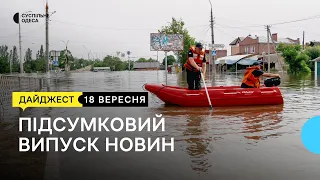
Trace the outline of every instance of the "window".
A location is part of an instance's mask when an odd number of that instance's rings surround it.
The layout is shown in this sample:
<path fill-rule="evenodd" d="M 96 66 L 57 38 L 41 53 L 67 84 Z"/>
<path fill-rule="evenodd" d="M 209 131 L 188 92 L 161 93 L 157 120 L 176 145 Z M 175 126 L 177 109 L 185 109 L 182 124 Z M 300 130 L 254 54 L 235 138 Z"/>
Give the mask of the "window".
<path fill-rule="evenodd" d="M 251 49 L 251 53 L 255 53 L 255 48 L 254 45 Z"/>
<path fill-rule="evenodd" d="M 248 53 L 248 47 L 245 47 L 245 53 Z"/>

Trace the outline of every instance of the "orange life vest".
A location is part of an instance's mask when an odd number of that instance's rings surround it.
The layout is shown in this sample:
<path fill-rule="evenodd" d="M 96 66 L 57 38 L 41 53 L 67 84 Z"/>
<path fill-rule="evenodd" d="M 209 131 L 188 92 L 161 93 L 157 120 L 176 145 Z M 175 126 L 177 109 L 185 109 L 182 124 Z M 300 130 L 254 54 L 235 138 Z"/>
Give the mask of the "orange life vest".
<path fill-rule="evenodd" d="M 190 49 L 193 53 L 193 58 L 196 64 L 200 67 L 202 67 L 203 60 L 205 55 L 205 51 L 203 48 L 202 51 L 201 50 L 200 54 L 197 54 L 195 47 L 190 47 L 189 51 Z M 184 65 L 185 68 L 189 70 L 194 72 L 198 72 L 198 69 L 194 68 L 189 61 L 189 57 L 187 57 L 187 60 L 185 64 Z"/>
<path fill-rule="evenodd" d="M 247 85 L 255 88 L 259 88 L 260 86 L 260 77 L 256 77 L 251 73 L 255 70 L 260 70 L 260 68 L 258 67 L 248 67 L 245 72 L 244 77 L 242 81 L 242 83 L 246 84 Z"/>

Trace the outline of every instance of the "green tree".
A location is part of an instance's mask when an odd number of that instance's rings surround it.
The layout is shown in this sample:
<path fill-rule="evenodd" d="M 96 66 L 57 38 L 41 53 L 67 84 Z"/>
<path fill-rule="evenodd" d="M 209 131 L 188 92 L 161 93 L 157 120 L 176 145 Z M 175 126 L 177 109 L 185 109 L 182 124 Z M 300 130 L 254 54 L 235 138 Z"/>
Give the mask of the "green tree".
<path fill-rule="evenodd" d="M 282 53 L 282 57 L 284 58 L 286 63 L 289 65 L 289 70 L 288 68 L 289 73 L 296 74 L 303 73 L 307 73 L 311 72 L 311 71 L 307 64 L 310 58 L 309 57 L 307 54 L 301 51 L 301 46 L 299 45 L 293 45 L 283 44 L 279 44 L 277 51 L 279 51 Z"/>
<path fill-rule="evenodd" d="M 311 60 L 316 58 L 319 57 L 320 57 L 320 46 L 316 46 L 312 47 L 307 47 L 305 51 L 305 53 L 309 56 Z M 307 64 L 309 68 L 313 71 L 314 71 L 314 62 L 310 61 L 308 61 Z"/>
<path fill-rule="evenodd" d="M 12 55 L 12 72 L 19 72 L 20 70 L 20 63 L 18 55 L 17 48 L 16 46 L 13 46 Z"/>
<path fill-rule="evenodd" d="M 0 46 L 0 74 L 9 73 L 10 71 L 9 57 L 10 55 L 8 51 L 8 46 L 4 45 Z"/>
<path fill-rule="evenodd" d="M 168 57 L 167 55 L 167 65 L 174 65 L 172 64 L 176 62 L 176 61 L 175 57 L 173 55 L 169 55 Z M 165 65 L 165 59 L 164 57 L 162 64 Z"/>
<path fill-rule="evenodd" d="M 187 56 L 190 46 L 195 45 L 196 43 L 194 38 L 190 36 L 188 31 L 185 27 L 184 29 L 185 22 L 180 19 L 181 20 L 177 20 L 174 18 L 172 18 L 172 22 L 168 25 L 167 26 L 163 26 L 160 30 L 158 30 L 159 33 L 174 34 L 182 34 L 183 36 L 184 46 L 184 50 L 181 52 L 174 52 L 175 55 L 182 61 L 179 61 L 183 64 L 186 62 L 187 58 Z"/>
<path fill-rule="evenodd" d="M 33 66 L 32 57 L 32 50 L 29 48 L 28 48 L 25 54 L 24 65 L 24 70 L 26 73 L 30 73 L 34 71 L 33 70 L 32 68 L 35 66 Z"/>
<path fill-rule="evenodd" d="M 65 71 L 72 70 L 74 70 L 70 68 L 75 66 L 73 65 L 74 61 L 74 56 L 73 58 L 72 54 L 70 50 L 62 50 L 64 51 L 60 51 L 60 55 L 58 59 L 59 63 L 59 68 L 65 69 Z"/>
<path fill-rule="evenodd" d="M 153 62 L 157 60 L 153 60 L 152 58 L 147 59 L 143 58 L 139 58 L 136 62 Z"/>

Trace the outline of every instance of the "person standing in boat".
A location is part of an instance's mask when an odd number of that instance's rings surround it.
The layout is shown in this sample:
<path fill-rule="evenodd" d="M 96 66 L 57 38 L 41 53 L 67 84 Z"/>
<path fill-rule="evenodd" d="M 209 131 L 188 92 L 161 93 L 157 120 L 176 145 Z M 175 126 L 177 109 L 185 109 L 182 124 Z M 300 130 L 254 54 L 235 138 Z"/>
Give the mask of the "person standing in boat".
<path fill-rule="evenodd" d="M 194 46 L 190 47 L 188 54 L 188 58 L 186 63 L 184 65 L 185 69 L 186 67 L 187 77 L 188 89 L 191 90 L 200 90 L 201 88 L 200 80 L 201 78 L 201 72 L 203 72 L 203 76 L 205 77 L 206 67 L 206 62 L 205 51 L 201 43 L 197 43 L 195 47 Z"/>
<path fill-rule="evenodd" d="M 246 69 L 243 80 L 242 81 L 241 88 L 259 88 L 260 86 L 260 78 L 261 76 L 268 77 L 273 77 L 280 78 L 280 75 L 278 74 L 267 73 L 263 72 L 260 68 L 260 66 L 263 66 L 263 62 L 255 61 L 257 62 L 254 62 L 252 67 L 250 67 L 246 68 Z"/>

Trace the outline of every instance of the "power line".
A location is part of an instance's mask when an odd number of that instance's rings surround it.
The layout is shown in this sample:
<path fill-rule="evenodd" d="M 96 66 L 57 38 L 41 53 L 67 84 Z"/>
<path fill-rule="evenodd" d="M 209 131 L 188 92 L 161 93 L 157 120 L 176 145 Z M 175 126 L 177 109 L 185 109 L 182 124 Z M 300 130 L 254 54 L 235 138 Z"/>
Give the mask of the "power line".
<path fill-rule="evenodd" d="M 258 30 L 248 29 L 240 27 L 233 27 L 225 25 L 218 23 L 220 24 L 216 24 L 221 26 L 223 26 L 219 28 L 227 28 L 240 30 L 253 31 L 265 31 L 263 30 Z M 261 27 L 263 27 L 262 25 Z"/>
<path fill-rule="evenodd" d="M 317 15 L 313 16 L 306 18 L 296 20 L 288 21 L 279 23 L 269 24 L 273 26 L 276 25 L 286 24 L 295 22 L 304 21 L 312 19 L 320 18 L 320 15 Z"/>
<path fill-rule="evenodd" d="M 219 28 L 217 26 L 216 29 L 217 29 L 223 33 L 233 38 L 237 38 L 233 36 L 227 33 L 226 33 Z"/>
<path fill-rule="evenodd" d="M 49 20 L 53 22 L 68 24 L 71 25 L 84 27 L 91 28 L 103 29 L 110 30 L 122 30 L 126 31 L 129 30 L 127 31 L 134 30 L 132 31 L 137 30 L 157 30 L 156 31 L 160 29 L 154 29 L 150 28 L 150 29 L 149 28 L 141 29 L 137 29 L 121 28 L 115 28 L 105 27 L 93 26 L 80 24 L 68 22 L 59 21 L 53 20 Z M 206 26 L 208 25 L 196 25 L 192 26 L 188 26 L 185 28 L 199 27 Z"/>

